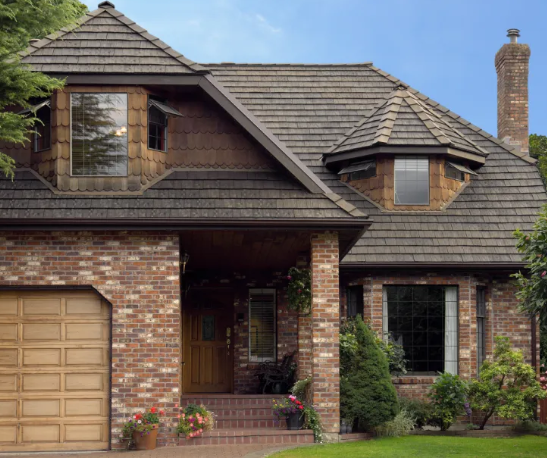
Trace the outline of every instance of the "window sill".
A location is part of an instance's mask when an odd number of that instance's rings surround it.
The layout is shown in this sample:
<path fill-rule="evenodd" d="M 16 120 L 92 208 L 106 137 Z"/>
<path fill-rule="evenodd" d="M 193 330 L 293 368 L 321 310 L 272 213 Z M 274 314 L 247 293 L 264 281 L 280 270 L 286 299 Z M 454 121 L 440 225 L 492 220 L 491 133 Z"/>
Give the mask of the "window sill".
<path fill-rule="evenodd" d="M 146 148 L 151 151 L 155 151 L 168 154 L 168 150 L 161 150 L 148 147 Z"/>
<path fill-rule="evenodd" d="M 402 376 L 392 376 L 392 383 L 395 385 L 420 384 L 425 384 L 429 385 L 433 384 L 438 376 L 432 375 L 406 375 Z"/>

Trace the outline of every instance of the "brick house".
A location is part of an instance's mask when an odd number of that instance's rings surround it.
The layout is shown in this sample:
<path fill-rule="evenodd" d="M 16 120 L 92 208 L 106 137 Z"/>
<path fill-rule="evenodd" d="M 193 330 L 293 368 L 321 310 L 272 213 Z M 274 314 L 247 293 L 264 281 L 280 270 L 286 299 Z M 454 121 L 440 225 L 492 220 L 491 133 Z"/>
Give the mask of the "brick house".
<path fill-rule="evenodd" d="M 196 64 L 117 11 L 110 2 L 103 2 L 77 26 L 31 43 L 22 60 L 38 71 L 67 79 L 65 89 L 37 102 L 33 110 L 42 121 L 29 145 L 1 145 L 17 162 L 16 180 L 0 179 L 0 452 L 117 448 L 121 423 L 137 410 L 154 404 L 168 411 L 159 439 L 161 444 L 174 444 L 177 407 L 190 401 L 202 401 L 219 413 L 217 437 L 201 438 L 204 443 L 265 442 L 307 442 L 313 439 L 308 431 L 293 435 L 273 429 L 268 396 L 258 395 L 257 366 L 295 352 L 298 375 L 313 377 L 313 400 L 324 422 L 327 439 L 336 439 L 339 428 L 338 330 L 341 317 L 363 314 L 379 333 L 388 333 L 405 348 L 411 372 L 394 380 L 399 393 L 421 398 L 439 370 L 474 376 L 481 361 L 492 352 L 493 337 L 505 334 L 536 365 L 536 323 L 519 313 L 509 275 L 523 266 L 511 233 L 517 227 L 529 230 L 547 196 L 535 163 L 528 155 L 528 46 L 516 43 L 515 30 L 497 55 L 499 140 L 371 64 L 327 65 Z M 287 309 L 286 272 L 291 266 L 312 267 L 312 314 L 300 315 Z"/>

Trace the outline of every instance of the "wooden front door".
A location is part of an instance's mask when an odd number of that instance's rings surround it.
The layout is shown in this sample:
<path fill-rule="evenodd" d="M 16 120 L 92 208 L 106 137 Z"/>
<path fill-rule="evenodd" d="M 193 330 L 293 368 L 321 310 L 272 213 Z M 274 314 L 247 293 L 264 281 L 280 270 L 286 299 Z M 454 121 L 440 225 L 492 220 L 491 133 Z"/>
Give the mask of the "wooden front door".
<path fill-rule="evenodd" d="M 195 291 L 190 294 L 184 305 L 183 340 L 183 393 L 232 393 L 233 355 L 233 294 L 228 291 L 221 291 L 209 290 L 207 291 Z"/>

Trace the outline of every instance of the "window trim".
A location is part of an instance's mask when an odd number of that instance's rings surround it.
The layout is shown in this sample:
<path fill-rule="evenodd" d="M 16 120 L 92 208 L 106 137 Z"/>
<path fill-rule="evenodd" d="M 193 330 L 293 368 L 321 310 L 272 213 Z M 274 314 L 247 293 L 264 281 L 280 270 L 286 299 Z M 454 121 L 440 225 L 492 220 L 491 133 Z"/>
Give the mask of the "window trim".
<path fill-rule="evenodd" d="M 44 151 L 51 150 L 52 148 L 52 111 L 49 99 L 46 104 L 45 104 L 37 110 L 36 109 L 35 115 L 37 115 L 39 110 L 43 109 L 47 106 L 50 111 L 49 134 L 49 146 L 45 148 L 39 149 L 37 147 L 38 136 L 36 123 L 35 122 L 32 142 L 33 144 L 33 153 L 40 153 Z"/>
<path fill-rule="evenodd" d="M 156 151 L 164 153 L 168 153 L 169 146 L 168 143 L 168 130 L 169 118 L 166 113 L 161 110 L 155 105 L 149 103 L 147 109 L 147 149 L 152 151 Z M 150 147 L 150 118 L 149 114 L 152 107 L 153 107 L 165 116 L 166 124 L 165 122 L 164 128 L 165 150 L 158 149 Z M 160 125 L 154 122 L 153 125 Z"/>
<path fill-rule="evenodd" d="M 278 342 L 277 335 L 277 301 L 278 297 L 276 288 L 250 288 L 248 291 L 248 348 L 248 361 L 254 363 L 259 363 L 271 361 L 272 362 L 277 362 L 277 346 Z M 257 356 L 253 357 L 251 343 L 252 336 L 251 329 L 251 297 L 252 293 L 273 293 L 273 311 L 274 315 L 273 322 L 274 325 L 273 330 L 273 356 L 269 357 L 259 357 Z"/>
<path fill-rule="evenodd" d="M 445 166 L 444 177 L 448 179 L 457 181 L 461 183 L 465 182 L 465 172 L 464 172 L 453 165 L 453 163 L 447 161 L 446 163 L 445 161 Z M 450 169 L 449 168 L 453 169 L 459 173 L 463 175 L 461 179 L 453 177 L 449 177 L 446 172 Z"/>
<path fill-rule="evenodd" d="M 486 335 L 487 330 L 486 326 L 487 324 L 487 301 L 486 296 L 487 290 L 486 286 L 482 285 L 477 285 L 476 290 L 476 327 L 477 331 L 476 335 L 477 353 L 477 374 L 479 373 L 481 365 L 485 361 L 487 356 L 486 347 L 487 342 Z M 479 319 L 481 319 L 482 331 L 482 339 L 483 343 L 482 350 L 482 356 L 479 352 Z M 480 304 L 479 298 L 482 296 L 483 303 L 484 308 L 481 315 L 479 314 L 480 310 L 479 308 Z"/>
<path fill-rule="evenodd" d="M 385 341 L 389 338 L 389 331 L 387 319 L 388 318 L 387 309 L 387 298 L 386 287 L 408 287 L 431 286 L 447 288 L 452 287 L 456 288 L 457 313 L 456 324 L 457 341 L 456 350 L 457 355 L 456 362 L 457 373 L 459 376 L 460 366 L 460 317 L 460 284 L 418 284 L 412 283 L 408 284 L 382 284 L 382 336 Z M 406 376 L 436 376 L 436 374 L 432 374 L 432 372 L 414 371 L 407 371 Z M 446 339 L 446 329 L 443 341 L 443 343 Z M 445 309 L 446 307 L 446 295 L 445 297 Z"/>
<path fill-rule="evenodd" d="M 73 166 L 72 162 L 73 156 L 72 148 L 73 144 L 72 137 L 72 105 L 72 94 L 122 94 L 126 95 L 126 125 L 129 133 L 128 116 L 129 118 L 129 97 L 128 93 L 120 92 L 76 92 L 70 92 L 69 105 L 69 116 L 70 120 L 69 127 L 69 131 L 70 159 L 70 177 L 77 178 L 83 177 L 88 178 L 127 178 L 129 175 L 129 135 L 127 138 L 127 155 L 126 170 L 125 174 L 121 175 L 73 175 Z"/>
<path fill-rule="evenodd" d="M 431 189 L 430 166 L 430 160 L 429 156 L 408 156 L 399 156 L 394 157 L 393 164 L 393 202 L 394 206 L 431 206 Z M 427 178 L 428 176 L 427 185 L 427 203 L 397 203 L 396 200 L 397 191 L 396 168 L 395 170 L 397 159 L 426 159 L 428 168 L 427 169 Z"/>
<path fill-rule="evenodd" d="M 362 284 L 356 285 L 348 285 L 346 288 L 346 315 L 345 313 L 346 318 L 353 318 L 360 314 L 364 320 L 364 288 Z M 356 313 L 354 316 L 350 316 L 350 291 L 358 290 L 357 298 L 360 298 L 360 304 L 356 305 L 362 308 L 362 312 L 356 309 Z"/>

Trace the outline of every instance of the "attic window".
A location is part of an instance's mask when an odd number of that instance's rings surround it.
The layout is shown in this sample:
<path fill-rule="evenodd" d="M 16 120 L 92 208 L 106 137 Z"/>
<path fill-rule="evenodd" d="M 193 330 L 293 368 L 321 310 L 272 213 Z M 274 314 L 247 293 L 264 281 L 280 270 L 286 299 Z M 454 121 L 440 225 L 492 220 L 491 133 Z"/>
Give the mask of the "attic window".
<path fill-rule="evenodd" d="M 455 180 L 461 181 L 465 181 L 465 174 L 477 175 L 476 173 L 469 169 L 457 163 L 450 162 L 446 162 L 445 169 L 445 177 Z"/>
<path fill-rule="evenodd" d="M 18 113 L 20 115 L 32 115 L 38 119 L 34 126 L 33 144 L 32 148 L 33 152 L 38 152 L 52 148 L 51 147 L 51 115 L 50 100 L 48 99 L 36 104 Z"/>
<path fill-rule="evenodd" d="M 394 201 L 395 205 L 429 205 L 429 157 L 397 157 L 395 160 L 394 172 L 395 170 L 395 190 Z"/>
<path fill-rule="evenodd" d="M 348 174 L 348 180 L 352 181 L 357 180 L 367 179 L 376 176 L 376 160 L 370 160 L 351 165 L 347 167 L 340 170 L 339 175 Z"/>
<path fill-rule="evenodd" d="M 151 149 L 166 152 L 168 147 L 167 143 L 168 135 L 168 116 L 183 116 L 182 114 L 172 107 L 165 103 L 154 99 L 149 99 L 148 108 L 148 148 Z"/>

